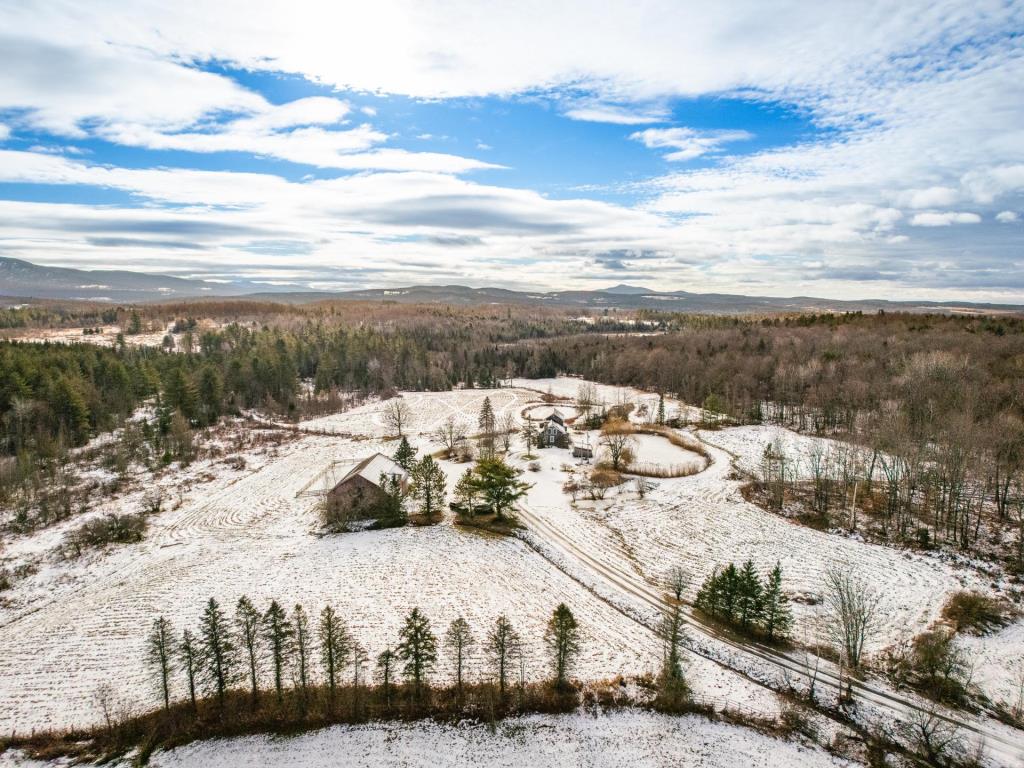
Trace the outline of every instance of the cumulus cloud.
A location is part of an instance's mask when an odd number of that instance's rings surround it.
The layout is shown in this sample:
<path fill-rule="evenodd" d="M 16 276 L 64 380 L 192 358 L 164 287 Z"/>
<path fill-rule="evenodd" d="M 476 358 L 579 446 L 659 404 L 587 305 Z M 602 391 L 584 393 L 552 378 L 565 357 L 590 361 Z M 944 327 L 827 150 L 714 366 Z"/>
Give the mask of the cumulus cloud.
<path fill-rule="evenodd" d="M 179 229 L 189 219 L 218 225 L 190 233 L 205 250 L 194 260 L 180 247 L 172 264 L 145 243 L 175 238 L 146 230 L 155 224 L 131 207 L 75 208 L 52 204 L 0 203 L 0 233 L 9 252 L 37 260 L 93 263 L 111 258 L 126 266 L 250 270 L 288 279 L 298 274 L 400 282 L 434 273 L 487 283 L 496 274 L 537 285 L 605 279 L 613 262 L 669 285 L 714 290 L 876 295 L 879 291 L 932 299 L 967 290 L 980 299 L 1008 295 L 996 277 L 1022 267 L 1000 223 L 1024 204 L 1024 75 L 1019 45 L 1024 9 L 1020 3 L 965 4 L 957 0 L 815 4 L 793 2 L 700 8 L 672 0 L 607 5 L 597 21 L 586 2 L 495 4 L 478 13 L 466 4 L 388 0 L 353 11 L 333 3 L 301 0 L 290 4 L 93 2 L 88 5 L 9 3 L 0 8 L 0 115 L 15 130 L 204 154 L 227 150 L 348 172 L 343 179 L 291 181 L 270 173 L 105 165 L 34 153 L 0 155 L 0 178 L 25 182 L 86 185 L 121 190 Z M 632 205 L 546 198 L 534 191 L 470 183 L 452 175 L 494 167 L 477 159 L 394 148 L 371 108 L 324 96 L 277 105 L 223 73 L 233 68 L 295 76 L 337 89 L 436 100 L 497 95 L 541 101 L 568 119 L 631 126 L 668 122 L 679 100 L 726 97 L 797 110 L 812 127 L 792 144 L 742 154 L 744 135 L 667 125 L 634 132 L 635 139 L 677 161 L 704 157 L 698 171 L 679 166 L 655 179 L 619 179 L 640 202 Z M 298 269 L 292 251 L 244 252 L 253 240 L 314 243 Z M 650 258 L 598 257 L 598 253 L 650 253 Z M 115 229 L 84 232 L 82 218 Z M 114 250 L 95 245 L 102 237 L 122 239 Z"/>
<path fill-rule="evenodd" d="M 1004 223 L 1012 223 L 1019 220 L 1019 214 L 1014 211 L 1000 211 L 995 218 L 997 222 Z"/>
<path fill-rule="evenodd" d="M 932 227 L 949 226 L 953 224 L 976 224 L 981 222 L 981 218 L 978 214 L 969 212 L 922 212 L 914 215 L 910 222 L 911 226 L 928 227 Z"/>
<path fill-rule="evenodd" d="M 0 125 L 0 141 L 4 141 L 9 137 L 11 132 L 9 127 L 1 122 Z"/>
<path fill-rule="evenodd" d="M 751 139 L 754 135 L 744 130 L 718 130 L 701 132 L 689 127 L 674 127 L 670 128 L 652 128 L 630 134 L 631 139 L 642 142 L 648 148 L 662 149 L 666 148 L 674 150 L 664 155 L 667 161 L 684 161 L 694 159 L 703 155 L 720 151 L 723 144 Z"/>

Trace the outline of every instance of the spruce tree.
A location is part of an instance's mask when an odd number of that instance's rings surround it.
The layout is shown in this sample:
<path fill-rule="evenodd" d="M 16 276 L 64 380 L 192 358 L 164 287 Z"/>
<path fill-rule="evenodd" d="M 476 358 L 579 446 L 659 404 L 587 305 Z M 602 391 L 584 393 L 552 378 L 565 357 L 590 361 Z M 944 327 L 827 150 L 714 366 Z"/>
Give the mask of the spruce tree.
<path fill-rule="evenodd" d="M 292 616 L 292 624 L 294 631 L 294 642 L 293 647 L 295 655 L 297 682 L 300 690 L 300 698 L 303 708 L 307 706 L 308 698 L 309 674 L 309 660 L 312 650 L 312 640 L 308 616 L 301 604 L 296 604 L 293 609 Z"/>
<path fill-rule="evenodd" d="M 552 661 L 556 687 L 562 688 L 566 687 L 568 673 L 580 652 L 581 648 L 579 627 L 571 611 L 564 603 L 559 603 L 549 620 L 545 634 L 545 639 Z"/>
<path fill-rule="evenodd" d="M 172 672 L 174 659 L 173 636 L 173 629 L 169 621 L 165 617 L 161 616 L 154 621 L 151 631 L 147 639 L 147 659 L 157 676 L 165 710 L 169 712 L 170 698 L 170 677 Z"/>
<path fill-rule="evenodd" d="M 408 472 L 412 472 L 414 468 L 416 455 L 416 450 L 410 444 L 406 436 L 402 436 L 395 454 L 393 458 L 395 462 Z"/>
<path fill-rule="evenodd" d="M 197 710 L 197 688 L 196 683 L 199 665 L 200 653 L 198 644 L 194 635 L 190 630 L 184 629 L 179 650 L 181 658 L 182 667 L 186 674 L 186 680 L 193 711 Z"/>
<path fill-rule="evenodd" d="M 334 703 L 338 678 L 352 651 L 352 639 L 343 622 L 334 609 L 328 605 L 321 611 L 318 628 L 318 637 L 320 645 L 321 657 L 328 684 L 329 702 L 332 708 Z"/>
<path fill-rule="evenodd" d="M 770 642 L 779 639 L 784 639 L 788 634 L 792 625 L 792 613 L 788 603 L 788 599 L 781 588 L 782 574 L 781 564 L 777 562 L 767 578 L 763 598 L 763 609 L 761 617 L 761 623 L 766 637 Z"/>
<path fill-rule="evenodd" d="M 294 636 L 294 631 L 285 611 L 277 601 L 273 600 L 263 616 L 263 633 L 269 650 L 274 676 L 275 689 L 279 705 L 283 700 L 283 688 L 284 672 L 291 653 L 291 647 Z"/>
<path fill-rule="evenodd" d="M 739 572 L 737 582 L 736 619 L 741 629 L 746 632 L 750 630 L 759 620 L 762 608 L 762 598 L 763 588 L 759 576 L 751 559 L 747 559 Z"/>
<path fill-rule="evenodd" d="M 484 399 L 478 419 L 478 426 L 480 430 L 480 436 L 479 445 L 481 458 L 491 458 L 494 454 L 494 444 L 496 428 L 496 418 L 488 395 Z"/>
<path fill-rule="evenodd" d="M 461 696 L 463 689 L 463 670 L 475 641 L 469 626 L 464 618 L 460 617 L 451 622 L 445 636 L 445 643 L 454 658 L 457 690 Z"/>
<path fill-rule="evenodd" d="M 204 675 L 209 686 L 217 693 L 219 704 L 223 708 L 227 689 L 234 681 L 235 675 L 236 649 L 230 633 L 227 617 L 215 599 L 211 597 L 200 620 L 200 646 Z"/>
<path fill-rule="evenodd" d="M 519 638 L 511 623 L 503 613 L 497 619 L 493 628 L 488 634 L 486 648 L 491 657 L 498 682 L 500 695 L 504 698 L 511 659 L 513 654 L 519 642 Z"/>
<path fill-rule="evenodd" d="M 403 673 L 413 683 L 416 700 L 420 701 L 427 677 L 437 661 L 437 641 L 431 630 L 429 619 L 420 612 L 418 608 L 414 608 L 407 617 L 400 634 L 396 652 L 397 657 L 404 662 Z"/>
<path fill-rule="evenodd" d="M 248 668 L 252 700 L 254 708 L 258 700 L 258 677 L 261 652 L 261 615 L 246 595 L 242 595 L 236 605 L 235 621 L 236 631 Z"/>
<path fill-rule="evenodd" d="M 412 485 L 411 490 L 413 497 L 419 501 L 421 513 L 429 520 L 442 509 L 445 497 L 446 487 L 446 475 L 431 455 L 427 454 L 412 467 Z"/>
<path fill-rule="evenodd" d="M 381 683 L 383 700 L 386 708 L 390 708 L 391 702 L 391 690 L 393 679 L 394 666 L 396 661 L 396 654 L 391 648 L 387 648 L 377 656 L 377 663 L 378 677 Z"/>

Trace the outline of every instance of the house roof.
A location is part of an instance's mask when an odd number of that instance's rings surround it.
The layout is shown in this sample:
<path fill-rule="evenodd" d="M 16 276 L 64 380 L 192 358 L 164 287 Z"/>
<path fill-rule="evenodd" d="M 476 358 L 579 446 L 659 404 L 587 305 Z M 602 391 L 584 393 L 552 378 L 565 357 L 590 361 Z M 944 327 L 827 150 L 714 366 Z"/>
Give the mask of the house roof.
<path fill-rule="evenodd" d="M 339 481 L 339 485 L 359 475 L 371 483 L 379 486 L 381 475 L 396 476 L 403 480 L 409 476 L 406 470 L 389 457 L 378 452 L 364 459 L 357 464 Z"/>

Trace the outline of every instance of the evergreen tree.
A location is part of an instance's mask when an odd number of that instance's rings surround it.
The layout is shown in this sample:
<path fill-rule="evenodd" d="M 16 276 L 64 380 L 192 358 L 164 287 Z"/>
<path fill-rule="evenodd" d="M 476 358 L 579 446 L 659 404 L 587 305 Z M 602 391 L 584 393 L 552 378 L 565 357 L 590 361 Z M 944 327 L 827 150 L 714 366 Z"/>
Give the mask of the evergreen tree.
<path fill-rule="evenodd" d="M 296 676 L 300 691 L 302 706 L 306 707 L 308 700 L 308 691 L 309 679 L 308 662 L 312 651 L 311 642 L 311 635 L 308 616 L 301 604 L 296 604 L 293 609 L 292 616 L 292 623 L 294 630 L 294 646 L 296 665 Z"/>
<path fill-rule="evenodd" d="M 147 640 L 147 659 L 157 676 L 165 710 L 169 712 L 170 698 L 170 677 L 172 672 L 174 656 L 173 639 L 173 629 L 169 621 L 162 616 L 155 620 Z"/>
<path fill-rule="evenodd" d="M 50 407 L 56 419 L 58 431 L 63 431 L 73 445 L 81 445 L 88 439 L 90 428 L 90 414 L 89 409 L 78 387 L 72 380 L 65 376 L 59 376 L 54 383 L 49 396 Z"/>
<path fill-rule="evenodd" d="M 200 621 L 201 657 L 203 662 L 204 674 L 208 684 L 216 691 L 221 708 L 223 708 L 227 689 L 234 681 L 235 673 L 236 649 L 232 640 L 226 616 L 215 599 L 210 597 Z"/>
<path fill-rule="evenodd" d="M 413 466 L 411 493 L 420 503 L 420 511 L 429 520 L 443 508 L 446 490 L 446 475 L 431 455 L 427 454 Z"/>
<path fill-rule="evenodd" d="M 416 450 L 410 444 L 406 436 L 402 436 L 399 445 L 393 458 L 395 462 L 409 472 L 413 471 L 416 461 Z"/>
<path fill-rule="evenodd" d="M 447 631 L 445 638 L 446 645 L 454 657 L 457 690 L 461 696 L 463 689 L 463 670 L 475 640 L 468 624 L 464 618 L 460 617 L 451 622 Z"/>
<path fill-rule="evenodd" d="M 396 654 L 392 649 L 386 648 L 383 652 L 378 655 L 377 660 L 378 677 L 381 683 L 385 708 L 390 708 L 391 702 L 391 688 L 393 680 L 393 673 L 396 660 Z"/>
<path fill-rule="evenodd" d="M 220 373 L 211 365 L 205 365 L 200 373 L 198 391 L 199 409 L 203 424 L 208 425 L 215 424 L 221 416 L 223 399 L 223 383 Z"/>
<path fill-rule="evenodd" d="M 513 653 L 519 644 L 519 637 L 508 618 L 503 614 L 498 617 L 492 630 L 488 633 L 486 649 L 491 658 L 499 685 L 499 692 L 502 698 L 505 694 L 509 670 Z"/>
<path fill-rule="evenodd" d="M 747 559 L 738 575 L 737 582 L 736 617 L 740 627 L 744 631 L 748 631 L 759 621 L 762 608 L 762 597 L 763 589 L 760 578 L 751 559 Z"/>
<path fill-rule="evenodd" d="M 179 650 L 183 668 L 186 674 L 186 681 L 193 710 L 197 709 L 197 689 L 196 682 L 199 668 L 200 652 L 198 644 L 191 630 L 184 629 Z"/>
<path fill-rule="evenodd" d="M 318 629 L 318 635 L 324 672 L 327 678 L 330 703 L 333 708 L 338 676 L 346 664 L 352 651 L 352 639 L 343 622 L 332 607 L 328 605 L 321 611 Z"/>
<path fill-rule="evenodd" d="M 788 634 L 792 625 L 792 613 L 788 603 L 788 599 L 782 589 L 782 573 L 781 564 L 777 562 L 767 578 L 763 598 L 763 608 L 761 618 L 762 626 L 766 637 L 770 642 L 779 639 L 784 639 Z"/>
<path fill-rule="evenodd" d="M 398 478 L 382 472 L 379 482 L 379 486 L 384 495 L 377 513 L 380 520 L 384 525 L 395 526 L 404 525 L 407 520 L 406 507 L 405 509 L 406 492 Z"/>
<path fill-rule="evenodd" d="M 579 654 L 581 649 L 579 627 L 571 611 L 564 603 L 560 603 L 554 611 L 548 623 L 545 635 L 545 640 L 552 660 L 556 687 L 564 688 L 567 682 L 567 675 Z"/>
<path fill-rule="evenodd" d="M 194 381 L 183 369 L 182 365 L 177 365 L 171 371 L 165 387 L 164 399 L 170 408 L 180 410 L 189 421 L 196 419 L 198 414 L 199 392 Z"/>
<path fill-rule="evenodd" d="M 518 472 L 499 458 L 480 458 L 475 468 L 474 481 L 479 492 L 498 520 L 503 522 L 507 511 L 511 509 L 515 502 L 523 496 L 530 486 L 517 480 Z"/>
<path fill-rule="evenodd" d="M 458 503 L 463 509 L 466 516 L 472 518 L 475 514 L 476 499 L 479 497 L 479 492 L 472 468 L 467 468 L 460 477 L 454 489 L 455 497 Z"/>
<path fill-rule="evenodd" d="M 258 703 L 258 677 L 261 652 L 260 636 L 261 622 L 261 615 L 246 595 L 242 595 L 236 604 L 235 621 L 236 630 L 248 667 L 253 707 Z"/>
<path fill-rule="evenodd" d="M 406 618 L 405 624 L 400 632 L 399 642 L 396 648 L 396 656 L 404 662 L 403 673 L 413 683 L 416 699 L 421 700 L 423 688 L 427 677 L 436 663 L 437 657 L 436 647 L 438 642 L 431 630 L 429 620 L 415 607 Z"/>
<path fill-rule="evenodd" d="M 657 412 L 657 423 L 660 425 L 664 425 L 666 421 L 664 395 L 659 393 L 659 398 Z"/>
<path fill-rule="evenodd" d="M 277 601 L 273 600 L 263 616 L 263 632 L 269 651 L 274 674 L 275 689 L 278 703 L 281 704 L 283 700 L 283 688 L 284 672 L 291 653 L 291 648 L 294 636 L 294 631 L 285 611 Z"/>
<path fill-rule="evenodd" d="M 736 614 L 739 591 L 739 573 L 734 564 L 730 562 L 722 572 L 719 593 L 719 617 L 730 623 L 734 622 Z"/>
<path fill-rule="evenodd" d="M 494 456 L 494 450 L 496 426 L 496 419 L 489 396 L 485 396 L 478 419 L 478 425 L 480 430 L 479 447 L 480 457 L 489 459 Z"/>

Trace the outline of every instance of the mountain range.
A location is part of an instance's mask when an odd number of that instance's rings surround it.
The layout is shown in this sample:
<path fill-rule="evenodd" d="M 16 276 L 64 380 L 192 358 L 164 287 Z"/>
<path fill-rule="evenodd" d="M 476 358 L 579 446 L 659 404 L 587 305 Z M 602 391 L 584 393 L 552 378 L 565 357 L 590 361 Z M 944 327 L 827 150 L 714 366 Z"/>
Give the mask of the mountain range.
<path fill-rule="evenodd" d="M 1023 305 L 946 302 L 867 300 L 840 300 L 800 296 L 776 297 L 652 290 L 644 287 L 620 284 L 606 289 L 540 292 L 518 291 L 494 287 L 474 288 L 458 285 L 366 289 L 334 292 L 299 290 L 292 286 L 278 286 L 250 281 L 215 282 L 127 271 L 78 269 L 42 266 L 14 258 L 0 257 L 0 295 L 10 303 L 27 299 L 75 300 L 132 303 L 199 298 L 245 298 L 294 303 L 333 300 L 390 301 L 402 303 L 485 304 L 529 304 L 586 309 L 644 309 L 718 314 L 829 311 L 888 311 L 981 313 L 1024 312 Z"/>

